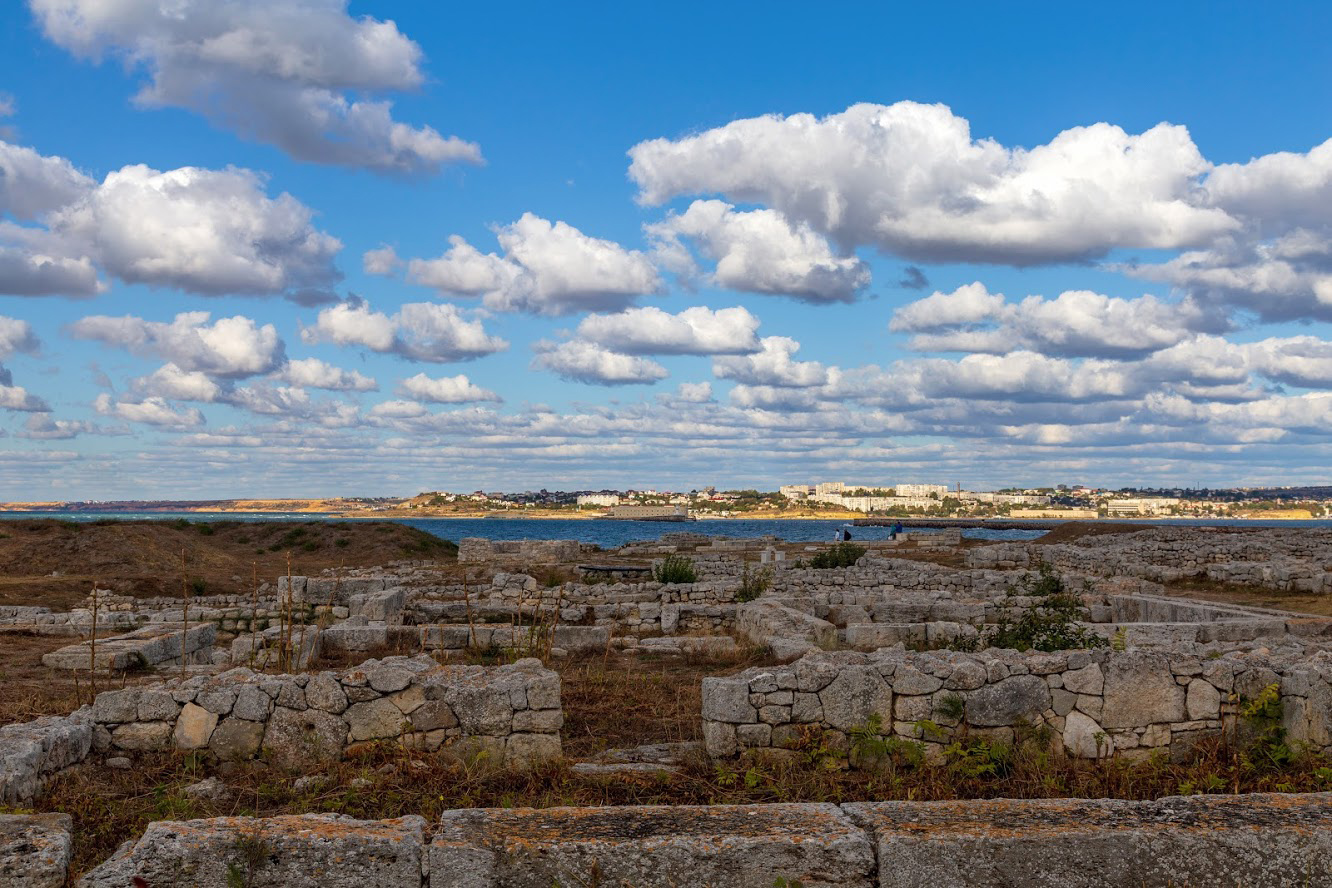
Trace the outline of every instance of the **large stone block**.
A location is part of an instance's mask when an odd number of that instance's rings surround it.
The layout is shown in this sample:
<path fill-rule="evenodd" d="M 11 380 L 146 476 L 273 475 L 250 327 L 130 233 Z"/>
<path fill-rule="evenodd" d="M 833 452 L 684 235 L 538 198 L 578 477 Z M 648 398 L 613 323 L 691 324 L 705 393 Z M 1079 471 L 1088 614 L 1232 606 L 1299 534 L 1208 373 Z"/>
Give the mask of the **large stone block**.
<path fill-rule="evenodd" d="M 421 888 L 425 864 L 424 819 L 414 816 L 382 821 L 361 821 L 329 813 L 259 819 L 237 818 L 151 823 L 140 840 L 124 845 L 112 858 L 79 880 L 78 888 L 121 888 L 142 882 L 150 886 L 189 885 L 198 888 L 227 888 L 239 884 L 255 888 Z"/>
<path fill-rule="evenodd" d="M 19 805 L 30 801 L 40 789 L 45 776 L 82 761 L 87 757 L 93 743 L 93 724 L 89 710 L 85 708 L 68 717 L 45 717 L 29 723 L 0 726 L 0 804 Z"/>
<path fill-rule="evenodd" d="M 220 716 L 193 703 L 189 703 L 184 706 L 175 724 L 174 733 L 174 743 L 177 748 L 189 750 L 207 747 Z"/>
<path fill-rule="evenodd" d="M 1142 727 L 1152 724 L 1167 724 L 1186 720 L 1186 690 L 1175 682 L 1167 656 L 1156 654 L 1127 654 L 1109 657 L 1103 665 L 1104 679 L 1104 705 L 1100 722 L 1107 729 Z"/>
<path fill-rule="evenodd" d="M 709 676 L 702 679 L 702 716 L 705 721 L 714 721 L 735 724 L 753 723 L 757 721 L 757 709 L 749 703 L 749 689 L 746 680 L 733 677 L 715 677 Z"/>
<path fill-rule="evenodd" d="M 264 732 L 261 749 L 270 760 L 281 767 L 300 768 L 308 765 L 334 762 L 341 758 L 348 734 L 348 723 L 337 715 L 313 709 L 299 710 L 277 707 L 270 718 Z"/>
<path fill-rule="evenodd" d="M 965 706 L 966 722 L 979 727 L 1006 726 L 1030 722 L 1051 706 L 1052 701 L 1049 686 L 1043 678 L 1033 675 L 1021 675 L 1010 677 L 971 693 Z"/>
<path fill-rule="evenodd" d="M 824 721 L 838 730 L 847 731 L 865 727 L 876 715 L 885 732 L 892 725 L 893 705 L 892 691 L 873 666 L 850 666 L 843 668 L 836 678 L 819 693 Z"/>
<path fill-rule="evenodd" d="M 34 814 L 30 815 L 0 815 L 0 888 L 62 888 L 66 882 L 72 851 L 72 818 L 65 814 Z"/>
<path fill-rule="evenodd" d="M 260 748 L 265 730 L 264 724 L 235 718 L 227 718 L 220 723 L 212 733 L 209 743 L 209 749 L 223 761 L 238 761 L 254 757 Z"/>
<path fill-rule="evenodd" d="M 1010 888 L 1100 888 L 1106 886 L 1211 886 L 1235 888 L 1332 884 L 1332 794 L 1201 796 L 1141 802 L 1106 800 L 996 800 L 922 803 L 898 802 L 851 804 L 842 807 L 871 833 L 877 847 L 880 888 Z"/>
<path fill-rule="evenodd" d="M 343 715 L 349 728 L 348 739 L 354 742 L 394 737 L 411 730 L 410 721 L 392 701 L 385 698 L 381 698 L 351 705 Z"/>
<path fill-rule="evenodd" d="M 553 885 L 630 885 L 642 888 L 677 886 L 725 886 L 729 888 L 771 888 L 776 884 L 799 884 L 809 888 L 867 888 L 874 884 L 874 859 L 868 839 L 837 806 L 822 804 L 753 805 L 464 810 L 445 812 L 429 850 L 431 885 L 458 888 L 549 888 Z"/>

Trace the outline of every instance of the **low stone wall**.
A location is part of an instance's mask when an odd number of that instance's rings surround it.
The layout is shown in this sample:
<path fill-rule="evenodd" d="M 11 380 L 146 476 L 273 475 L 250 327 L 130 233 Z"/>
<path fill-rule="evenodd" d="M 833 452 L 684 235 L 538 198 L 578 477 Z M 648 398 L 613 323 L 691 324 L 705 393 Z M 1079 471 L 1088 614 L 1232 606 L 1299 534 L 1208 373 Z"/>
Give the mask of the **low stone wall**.
<path fill-rule="evenodd" d="M 786 750 L 801 743 L 803 733 L 814 730 L 830 748 L 839 748 L 856 761 L 849 735 L 877 725 L 880 734 L 922 741 L 935 753 L 960 734 L 1012 743 L 1017 728 L 1047 725 L 1060 745 L 1073 757 L 1144 756 L 1159 751 L 1183 760 L 1200 738 L 1216 735 L 1235 720 L 1240 700 L 1254 698 L 1272 684 L 1279 688 L 1289 739 L 1332 751 L 1332 657 L 1323 651 L 1301 659 L 1232 654 L 1209 659 L 1181 654 L 1115 652 L 1105 649 L 1044 654 L 994 650 L 971 654 L 886 649 L 870 654 L 813 652 L 786 666 L 750 669 L 733 676 L 703 678 L 702 718 L 706 749 L 714 757 L 730 757 L 748 749 Z"/>
<path fill-rule="evenodd" d="M 642 888 L 690 886 L 844 888 L 1007 888 L 1014 885 L 1053 888 L 1129 885 L 1223 888 L 1326 885 L 1332 882 L 1332 794 L 1173 797 L 1154 801 L 1074 800 L 928 802 L 459 810 L 444 813 L 432 836 L 423 817 L 365 822 L 328 814 L 251 819 L 238 818 L 152 823 L 141 837 L 78 882 L 79 888 L 119 888 L 131 884 L 189 884 L 202 888 L 227 888 L 242 877 L 245 885 L 295 888 L 373 885 L 389 888 L 549 888 L 553 885 L 630 885 Z"/>
<path fill-rule="evenodd" d="M 525 563 L 557 563 L 577 560 L 581 553 L 581 544 L 574 540 L 522 540 L 504 541 L 479 538 L 464 538 L 459 543 L 458 561 L 462 563 L 483 563 L 497 561 L 509 561 Z"/>
<path fill-rule="evenodd" d="M 127 688 L 99 694 L 92 708 L 95 749 L 134 751 L 160 748 L 205 749 L 225 760 L 247 759 L 262 753 L 270 760 L 295 768 L 316 760 L 336 760 L 350 747 L 370 741 L 393 740 L 422 749 L 454 748 L 461 754 L 484 752 L 494 761 L 517 766 L 560 756 L 560 682 L 557 674 L 543 668 L 538 660 L 524 660 L 506 667 L 442 666 L 427 656 L 374 659 L 345 672 L 271 676 L 236 668 L 216 677 L 197 677 L 156 686 Z"/>
<path fill-rule="evenodd" d="M 966 552 L 969 567 L 1013 570 L 1045 561 L 1059 570 L 1093 576 L 1133 576 L 1161 583 L 1205 575 L 1209 580 L 1310 594 L 1332 594 L 1332 533 L 1315 527 L 1296 530 L 1266 529 L 1236 533 L 1210 529 L 1158 527 L 1135 533 L 1086 537 L 1073 544 L 1047 545 L 1027 543 L 1006 543 L 974 548 Z"/>

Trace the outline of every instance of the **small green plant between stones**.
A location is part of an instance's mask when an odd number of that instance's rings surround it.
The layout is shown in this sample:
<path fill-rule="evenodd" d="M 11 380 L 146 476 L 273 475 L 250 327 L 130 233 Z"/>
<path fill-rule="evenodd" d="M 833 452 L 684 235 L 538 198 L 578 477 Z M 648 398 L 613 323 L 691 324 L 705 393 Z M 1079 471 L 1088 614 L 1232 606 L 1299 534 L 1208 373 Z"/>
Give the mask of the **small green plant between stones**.
<path fill-rule="evenodd" d="M 660 583 L 691 583 L 696 582 L 697 576 L 692 559 L 679 555 L 669 555 L 653 568 L 654 579 Z"/>

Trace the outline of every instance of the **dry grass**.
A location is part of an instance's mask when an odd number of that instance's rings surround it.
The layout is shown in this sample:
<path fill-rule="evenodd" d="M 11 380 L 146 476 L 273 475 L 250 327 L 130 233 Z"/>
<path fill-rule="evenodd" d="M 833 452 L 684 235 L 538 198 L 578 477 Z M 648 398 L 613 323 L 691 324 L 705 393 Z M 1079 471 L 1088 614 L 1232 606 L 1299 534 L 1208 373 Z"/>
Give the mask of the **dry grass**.
<path fill-rule="evenodd" d="M 41 655 L 78 641 L 70 636 L 44 636 L 25 632 L 8 631 L 0 633 L 0 725 L 29 721 L 46 715 L 66 715 L 85 703 L 91 702 L 93 689 L 86 674 L 48 668 L 41 663 Z M 149 672 L 131 675 L 98 676 L 97 690 L 105 690 L 135 683 L 159 680 Z"/>
<path fill-rule="evenodd" d="M 286 574 L 288 552 L 294 574 L 313 574 L 326 569 L 372 567 L 403 559 L 437 559 L 451 567 L 457 547 L 428 533 L 392 522 L 274 522 L 100 521 L 6 520 L 0 523 L 0 604 L 48 606 L 64 610 L 84 600 L 94 583 L 119 593 L 145 596 L 181 594 L 181 552 L 185 551 L 188 580 L 195 585 L 195 594 L 249 594 L 256 569 L 260 581 L 271 581 Z"/>
<path fill-rule="evenodd" d="M 640 657 L 591 655 L 553 667 L 560 671 L 565 722 L 562 733 L 565 754 L 573 758 L 586 758 L 610 748 L 631 747 L 650 743 L 700 740 L 701 683 L 704 676 L 724 674 L 748 667 L 776 663 L 766 651 L 743 647 L 738 655 L 718 658 L 697 656 L 654 660 Z"/>
<path fill-rule="evenodd" d="M 1282 592 L 1255 586 L 1225 583 L 1196 578 L 1167 584 L 1165 588 L 1166 594 L 1190 599 L 1282 610 L 1327 617 L 1332 617 L 1332 596 Z"/>

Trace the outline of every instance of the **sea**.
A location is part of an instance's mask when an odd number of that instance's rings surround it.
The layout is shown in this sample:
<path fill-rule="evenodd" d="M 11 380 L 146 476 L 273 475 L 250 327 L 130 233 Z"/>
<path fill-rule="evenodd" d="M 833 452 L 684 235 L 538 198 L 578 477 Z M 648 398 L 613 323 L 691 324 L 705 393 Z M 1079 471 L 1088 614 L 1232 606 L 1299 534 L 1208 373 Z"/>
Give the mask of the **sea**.
<path fill-rule="evenodd" d="M 107 520 L 216 521 L 271 522 L 296 523 L 318 521 L 354 523 L 360 521 L 387 520 L 413 527 L 454 542 L 470 536 L 495 540 L 546 539 L 570 539 L 609 548 L 635 541 L 653 541 L 669 533 L 687 532 L 717 537 L 757 538 L 771 535 L 787 542 L 833 542 L 836 533 L 845 528 L 855 540 L 880 540 L 888 538 L 889 527 L 855 527 L 840 520 L 784 520 L 708 519 L 686 522 L 666 522 L 599 519 L 537 519 L 514 517 L 470 518 L 349 518 L 326 513 L 149 512 L 0 512 L 0 519 L 50 519 L 82 522 Z M 1144 527 L 1163 525 L 1192 526 L 1311 528 L 1332 528 L 1332 520 L 1246 520 L 1166 519 L 1142 522 Z M 987 540 L 1033 540 L 1046 533 L 1045 528 L 983 528 L 963 528 L 963 538 Z M 910 533 L 930 533 L 930 528 L 911 528 Z"/>

